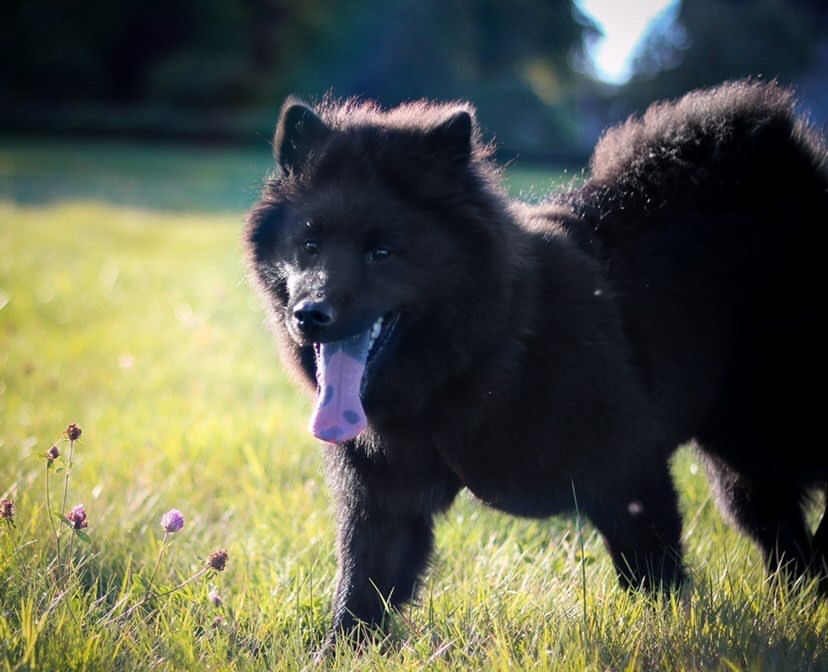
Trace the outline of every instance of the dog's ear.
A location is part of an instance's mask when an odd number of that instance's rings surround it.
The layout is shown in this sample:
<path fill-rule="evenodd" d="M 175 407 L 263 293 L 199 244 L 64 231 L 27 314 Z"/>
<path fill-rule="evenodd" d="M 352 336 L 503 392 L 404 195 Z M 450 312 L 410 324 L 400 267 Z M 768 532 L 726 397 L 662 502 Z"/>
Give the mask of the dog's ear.
<path fill-rule="evenodd" d="M 466 161 L 471 157 L 472 146 L 475 124 L 472 111 L 465 109 L 459 109 L 451 114 L 428 132 L 428 142 L 435 151 L 443 155 L 447 155 L 457 160 Z"/>
<path fill-rule="evenodd" d="M 274 136 L 274 156 L 277 162 L 285 172 L 301 173 L 311 152 L 319 147 L 330 134 L 330 130 L 311 108 L 291 96 L 283 105 Z"/>

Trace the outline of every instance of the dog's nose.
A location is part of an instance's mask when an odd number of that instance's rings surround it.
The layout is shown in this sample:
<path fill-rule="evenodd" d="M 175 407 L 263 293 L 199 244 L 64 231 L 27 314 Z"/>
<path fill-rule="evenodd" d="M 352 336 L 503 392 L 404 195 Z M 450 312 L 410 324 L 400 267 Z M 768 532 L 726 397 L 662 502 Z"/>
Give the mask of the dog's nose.
<path fill-rule="evenodd" d="M 324 301 L 315 302 L 311 301 L 303 301 L 294 308 L 293 315 L 297 325 L 302 332 L 306 334 L 319 333 L 332 324 L 335 317 L 335 312 L 332 306 L 328 302 Z"/>

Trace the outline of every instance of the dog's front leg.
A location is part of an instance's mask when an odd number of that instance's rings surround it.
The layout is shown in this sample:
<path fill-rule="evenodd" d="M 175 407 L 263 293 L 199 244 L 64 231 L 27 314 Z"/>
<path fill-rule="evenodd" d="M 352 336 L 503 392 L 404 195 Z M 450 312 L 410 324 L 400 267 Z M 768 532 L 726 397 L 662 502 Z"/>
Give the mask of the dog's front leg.
<path fill-rule="evenodd" d="M 343 453 L 328 461 L 329 476 L 336 493 L 338 525 L 337 529 L 338 579 L 333 604 L 333 620 L 331 632 L 322 651 L 329 651 L 336 640 L 344 635 L 358 641 L 384 625 L 389 610 L 398 608 L 414 596 L 419 578 L 426 566 L 433 546 L 433 516 L 446 509 L 457 494 L 460 485 L 455 478 L 439 468 L 424 473 L 398 474 L 382 461 L 362 460 L 351 454 Z"/>
<path fill-rule="evenodd" d="M 432 521 L 430 515 L 418 518 L 394 516 L 356 510 L 347 510 L 340 513 L 338 536 L 339 573 L 333 608 L 332 639 L 342 634 L 353 635 L 358 640 L 378 626 L 382 628 L 389 609 L 399 607 L 414 596 L 417 581 L 427 562 L 433 546 Z"/>

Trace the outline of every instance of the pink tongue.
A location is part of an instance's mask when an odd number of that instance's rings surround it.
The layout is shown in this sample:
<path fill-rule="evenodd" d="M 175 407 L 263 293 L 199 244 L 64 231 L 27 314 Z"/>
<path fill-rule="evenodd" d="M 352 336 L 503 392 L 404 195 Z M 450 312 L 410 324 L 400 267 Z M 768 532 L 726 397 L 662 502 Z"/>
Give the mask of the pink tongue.
<path fill-rule="evenodd" d="M 360 388 L 369 349 L 369 331 L 349 339 L 336 342 L 320 344 L 317 354 L 317 380 L 319 388 L 316 405 L 310 421 L 309 429 L 315 437 L 330 443 L 341 443 L 355 437 L 367 427 L 367 420 L 360 397 Z"/>

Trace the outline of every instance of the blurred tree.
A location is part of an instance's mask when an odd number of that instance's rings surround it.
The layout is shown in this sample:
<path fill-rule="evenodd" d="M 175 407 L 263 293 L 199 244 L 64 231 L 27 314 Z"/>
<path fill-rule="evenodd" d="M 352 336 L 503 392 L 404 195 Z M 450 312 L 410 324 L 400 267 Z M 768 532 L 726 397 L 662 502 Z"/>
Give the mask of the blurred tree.
<path fill-rule="evenodd" d="M 726 80 L 750 76 L 777 78 L 784 83 L 793 83 L 814 63 L 820 39 L 824 39 L 828 12 L 828 2 L 820 0 L 684 0 L 675 18 L 667 16 L 650 31 L 635 59 L 633 80 L 621 91 L 620 96 L 628 109 L 642 109 L 653 100 L 680 95 L 694 88 L 709 86 Z"/>
<path fill-rule="evenodd" d="M 574 123 L 574 109 L 568 104 L 575 79 L 569 62 L 573 52 L 579 50 L 589 23 L 575 11 L 570 0 L 475 0 L 174 0 L 12 0 L 5 5 L 0 30 L 0 93 L 7 104 L 20 106 L 24 118 L 30 106 L 48 107 L 57 124 L 61 107 L 81 105 L 93 117 L 96 107 L 118 105 L 122 111 L 141 108 L 187 110 L 192 116 L 206 111 L 275 110 L 288 91 L 318 97 L 331 89 L 336 95 L 373 97 L 388 105 L 417 97 L 468 98 L 478 103 L 482 119 L 508 142 L 520 146 L 565 141 Z M 145 123 L 165 123 L 155 116 Z"/>
<path fill-rule="evenodd" d="M 312 50 L 312 57 L 291 77 L 291 86 L 300 93 L 313 94 L 330 89 L 336 95 L 362 95 L 389 105 L 416 98 L 467 99 L 475 102 L 484 125 L 497 129 L 499 143 L 514 150 L 575 151 L 565 144 L 574 138 L 575 110 L 571 103 L 576 76 L 570 65 L 571 56 L 581 48 L 583 32 L 590 28 L 585 18 L 576 13 L 570 0 L 521 0 L 507 4 L 496 0 L 387 0 L 383 2 L 364 2 L 346 17 L 336 38 L 325 47 Z"/>
<path fill-rule="evenodd" d="M 31 102 L 140 102 L 152 100 L 168 102 L 230 105 L 241 102 L 253 102 L 272 92 L 272 87 L 259 88 L 266 71 L 268 80 L 281 77 L 300 53 L 295 52 L 335 8 L 345 8 L 349 3 L 332 0 L 305 0 L 296 3 L 283 0 L 69 0 L 13 0 L 4 9 L 4 20 L 0 25 L 0 86 L 7 99 Z"/>

